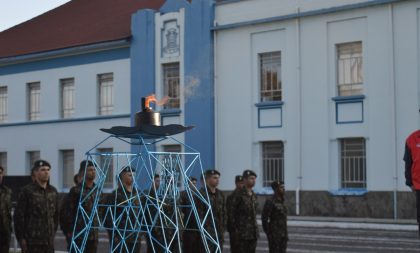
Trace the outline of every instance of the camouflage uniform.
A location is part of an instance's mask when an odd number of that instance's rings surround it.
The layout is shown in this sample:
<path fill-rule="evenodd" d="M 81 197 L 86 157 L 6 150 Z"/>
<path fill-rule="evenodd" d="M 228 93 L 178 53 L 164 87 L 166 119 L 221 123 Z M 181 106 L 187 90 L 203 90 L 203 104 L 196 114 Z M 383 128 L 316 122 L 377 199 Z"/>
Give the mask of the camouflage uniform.
<path fill-rule="evenodd" d="M 213 221 L 209 215 L 206 219 L 207 220 L 203 221 L 204 228 L 214 239 L 217 234 L 220 247 L 221 251 L 223 248 L 225 222 L 226 222 L 225 200 L 224 196 L 220 190 L 216 189 L 217 190 L 213 193 L 207 188 L 211 209 L 212 207 L 212 212 L 215 224 L 213 224 Z M 207 214 L 208 210 L 208 206 L 201 201 L 197 202 L 197 207 L 200 218 L 203 220 Z M 211 252 L 216 252 L 216 246 L 211 241 L 207 240 L 207 243 Z M 206 189 L 201 187 L 200 192 L 201 196 L 206 196 Z M 203 247 L 200 247 L 200 252 L 206 252 L 204 245 Z M 216 228 L 216 231 L 213 229 Z"/>
<path fill-rule="evenodd" d="M 9 252 L 9 248 L 12 229 L 11 226 L 11 190 L 7 187 L 1 184 L 0 185 L 0 253 L 7 253 Z"/>
<path fill-rule="evenodd" d="M 270 253 L 285 253 L 286 251 L 288 238 L 287 227 L 287 209 L 285 205 L 283 200 L 274 196 L 266 200 L 263 210 L 262 215 L 262 223 L 264 231 L 267 236 L 269 244 Z"/>
<path fill-rule="evenodd" d="M 190 199 L 188 195 L 187 191 L 183 191 L 180 193 L 179 204 L 181 209 L 183 221 L 184 228 L 182 236 L 183 245 L 183 253 L 195 253 L 198 248 L 202 246 L 201 242 L 201 236 L 197 224 L 196 217 L 193 211 Z M 196 202 L 193 189 L 191 189 L 192 197 L 194 202 Z"/>
<path fill-rule="evenodd" d="M 234 231 L 233 230 L 234 226 L 230 223 L 232 222 L 229 218 L 229 216 L 227 216 L 227 228 L 229 233 L 230 243 L 230 247 L 231 253 L 237 253 L 235 252 L 241 253 L 237 251 L 238 246 L 234 236 L 233 235 Z M 226 199 L 226 212 L 228 213 L 232 212 L 232 200 L 239 193 L 241 189 L 235 189 Z"/>
<path fill-rule="evenodd" d="M 137 190 L 133 189 L 132 193 L 120 187 L 113 191 L 106 199 L 106 203 L 115 220 L 118 219 L 118 227 L 113 227 L 113 223 L 110 215 L 107 215 L 105 222 L 107 228 L 112 228 L 112 230 L 107 230 L 110 238 L 113 242 L 112 252 L 129 253 L 135 253 L 140 252 L 141 246 L 141 236 L 138 231 L 140 227 L 135 223 L 141 221 L 141 217 L 140 202 L 137 197 L 138 195 Z M 118 243 L 124 238 L 127 248 L 122 244 Z"/>
<path fill-rule="evenodd" d="M 14 216 L 14 221 L 15 233 L 18 241 L 26 240 L 28 252 L 26 253 L 54 253 L 54 238 L 58 225 L 58 217 L 59 211 L 57 190 L 52 186 L 48 184 L 45 189 L 36 182 L 34 182 L 22 188 L 22 189 L 17 201 L 17 205 Z"/>
<path fill-rule="evenodd" d="M 230 226 L 229 231 L 231 231 L 234 238 L 237 243 L 237 247 L 236 252 L 247 253 L 254 253 L 256 250 L 256 246 L 259 235 L 256 217 L 257 203 L 257 198 L 253 190 L 249 195 L 246 188 L 242 188 L 238 193 L 231 197 L 229 210 L 228 217 Z"/>
<path fill-rule="evenodd" d="M 89 194 L 95 186 L 94 184 L 91 189 L 84 184 L 72 187 L 67 197 L 69 202 L 67 212 L 62 215 L 68 218 L 64 219 L 68 222 L 64 226 L 63 230 L 68 231 L 74 235 L 74 228 L 78 232 L 85 228 L 86 224 L 82 219 L 78 219 L 75 225 L 76 220 L 82 187 L 84 187 L 82 197 L 84 199 L 86 199 L 83 204 L 83 207 L 89 216 L 93 210 L 94 201 L 97 193 Z M 94 228 L 89 231 L 89 234 L 85 246 L 84 252 L 91 253 L 95 253 L 97 249 L 98 239 L 98 230 Z M 81 236 L 76 239 L 76 244 L 80 246 L 82 243 L 83 237 Z M 98 220 L 95 218 L 92 223 L 92 227 L 98 227 Z"/>
<path fill-rule="evenodd" d="M 175 211 L 173 207 L 173 203 L 169 203 L 169 199 L 165 199 L 165 203 L 161 203 L 161 201 L 155 192 L 153 188 L 149 192 L 149 198 L 142 199 L 143 205 L 147 210 L 145 220 L 147 221 L 147 225 L 150 230 L 151 227 L 151 232 L 152 239 L 147 234 L 147 253 L 163 253 L 167 252 L 164 245 L 171 243 L 171 239 L 173 238 L 175 232 L 175 228 L 172 228 L 173 225 L 164 217 L 173 217 Z M 173 253 L 178 252 L 178 245 L 175 241 L 177 240 L 174 239 L 169 250 Z M 158 210 L 155 206 L 162 206 L 162 209 L 160 211 L 165 213 L 165 215 L 162 215 L 162 223 L 158 214 Z M 166 237 L 166 243 L 164 242 Z"/>

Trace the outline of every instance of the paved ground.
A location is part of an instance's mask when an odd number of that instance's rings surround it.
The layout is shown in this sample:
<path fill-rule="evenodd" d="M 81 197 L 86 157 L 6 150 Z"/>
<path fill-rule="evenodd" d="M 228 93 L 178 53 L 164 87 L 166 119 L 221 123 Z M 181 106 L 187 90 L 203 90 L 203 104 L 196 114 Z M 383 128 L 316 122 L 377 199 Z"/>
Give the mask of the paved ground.
<path fill-rule="evenodd" d="M 315 217 L 290 217 L 288 224 L 289 226 L 289 237 L 288 252 L 293 253 L 390 253 L 409 253 L 420 252 L 420 238 L 417 231 L 417 226 L 413 220 L 390 220 L 368 219 L 323 218 Z M 257 247 L 257 253 L 268 253 L 268 241 L 262 232 Z M 98 253 L 108 252 L 108 241 L 105 233 L 101 233 Z M 65 251 L 65 243 L 64 238 L 61 233 L 58 233 L 56 239 L 56 247 L 57 251 Z M 230 253 L 228 236 L 226 233 L 225 238 L 224 253 Z M 142 253 L 145 252 L 145 243 L 143 240 Z"/>

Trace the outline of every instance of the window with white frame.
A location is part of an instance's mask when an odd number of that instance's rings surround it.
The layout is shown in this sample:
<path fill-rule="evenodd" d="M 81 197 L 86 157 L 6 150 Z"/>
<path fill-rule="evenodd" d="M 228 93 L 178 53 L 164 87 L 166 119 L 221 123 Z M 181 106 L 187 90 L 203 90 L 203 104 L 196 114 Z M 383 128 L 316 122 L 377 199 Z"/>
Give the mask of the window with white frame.
<path fill-rule="evenodd" d="M 336 44 L 337 54 L 337 76 L 338 96 L 348 96 L 359 95 L 363 94 L 363 67 L 362 46 L 362 42 L 350 42 L 352 43 Z"/>
<path fill-rule="evenodd" d="M 27 87 L 28 93 L 28 120 L 32 121 L 41 119 L 40 118 L 40 83 L 38 82 L 34 82 L 32 83 L 28 83 Z"/>
<path fill-rule="evenodd" d="M 62 175 L 63 188 L 67 189 L 71 188 L 74 184 L 73 180 L 75 172 L 74 171 L 74 150 L 60 150 L 61 165 Z"/>
<path fill-rule="evenodd" d="M 104 74 L 100 74 L 98 75 L 99 95 L 99 115 L 108 115 L 112 114 L 114 107 L 114 97 L 113 90 L 114 82 L 113 73 L 108 73 Z"/>
<path fill-rule="evenodd" d="M 341 152 L 340 162 L 341 164 L 341 172 L 342 188 L 366 188 L 366 162 L 365 139 L 363 138 L 346 138 L 340 140 Z"/>
<path fill-rule="evenodd" d="M 279 141 L 270 141 L 266 142 L 262 142 L 262 157 L 263 179 L 263 187 L 269 187 L 273 181 L 284 181 L 284 147 L 283 142 Z"/>
<path fill-rule="evenodd" d="M 162 68 L 163 78 L 163 83 L 164 87 L 163 88 L 164 96 L 168 96 L 168 101 L 164 106 L 165 109 L 175 109 L 180 108 L 180 71 L 179 62 L 175 63 L 163 64 Z"/>
<path fill-rule="evenodd" d="M 8 113 L 8 91 L 7 86 L 4 86 L 0 87 L 0 122 L 5 122 L 7 121 Z"/>
<path fill-rule="evenodd" d="M 6 174 L 7 170 L 7 152 L 0 152 L 0 165 L 4 170 L 4 174 Z"/>
<path fill-rule="evenodd" d="M 259 54 L 259 60 L 260 82 L 260 102 L 271 101 L 282 101 L 282 91 L 281 68 L 281 51 L 273 52 L 263 53 Z"/>
<path fill-rule="evenodd" d="M 64 118 L 70 118 L 73 116 L 74 112 L 74 95 L 75 89 L 74 82 L 74 78 L 69 78 L 65 79 L 61 79 L 60 82 L 60 86 L 61 96 L 60 94 L 61 102 L 61 117 Z"/>
<path fill-rule="evenodd" d="M 113 188 L 114 182 L 114 165 L 113 152 L 113 148 L 98 148 L 97 151 L 99 155 L 99 166 L 105 171 L 103 172 L 107 171 L 107 175 L 105 180 L 104 187 L 109 188 Z"/>
<path fill-rule="evenodd" d="M 31 174 L 31 170 L 33 165 L 35 161 L 40 159 L 40 151 L 27 151 L 27 166 L 28 170 L 27 170 L 29 175 Z"/>

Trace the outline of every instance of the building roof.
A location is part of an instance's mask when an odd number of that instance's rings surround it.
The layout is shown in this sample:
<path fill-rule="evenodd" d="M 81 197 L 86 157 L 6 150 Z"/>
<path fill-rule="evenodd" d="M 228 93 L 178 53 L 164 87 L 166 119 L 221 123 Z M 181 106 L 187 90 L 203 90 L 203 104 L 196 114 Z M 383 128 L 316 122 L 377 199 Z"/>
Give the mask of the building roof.
<path fill-rule="evenodd" d="M 8 29 L 0 33 L 0 58 L 10 57 L 67 48 L 78 46 L 110 41 L 125 39 L 130 37 L 131 15 L 140 9 L 151 9 L 158 10 L 166 0 L 73 0 L 65 4 L 23 23 Z"/>

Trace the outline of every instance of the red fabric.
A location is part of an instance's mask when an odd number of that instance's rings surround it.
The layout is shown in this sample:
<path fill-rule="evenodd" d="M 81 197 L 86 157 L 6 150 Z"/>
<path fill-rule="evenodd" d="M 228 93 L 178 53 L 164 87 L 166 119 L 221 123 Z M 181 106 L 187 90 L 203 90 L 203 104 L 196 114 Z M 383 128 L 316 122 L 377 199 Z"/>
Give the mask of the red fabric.
<path fill-rule="evenodd" d="M 412 180 L 413 185 L 416 190 L 420 190 L 420 130 L 418 130 L 414 132 L 407 138 L 406 143 L 411 152 L 412 164 L 411 170 Z"/>
<path fill-rule="evenodd" d="M 131 36 L 131 15 L 140 9 L 151 9 L 158 10 L 166 0 L 73 0 L 67 3 L 41 15 L 11 28 L 0 33 L 0 58 L 15 56 L 66 48 L 83 45 L 91 44 L 128 38 Z"/>

